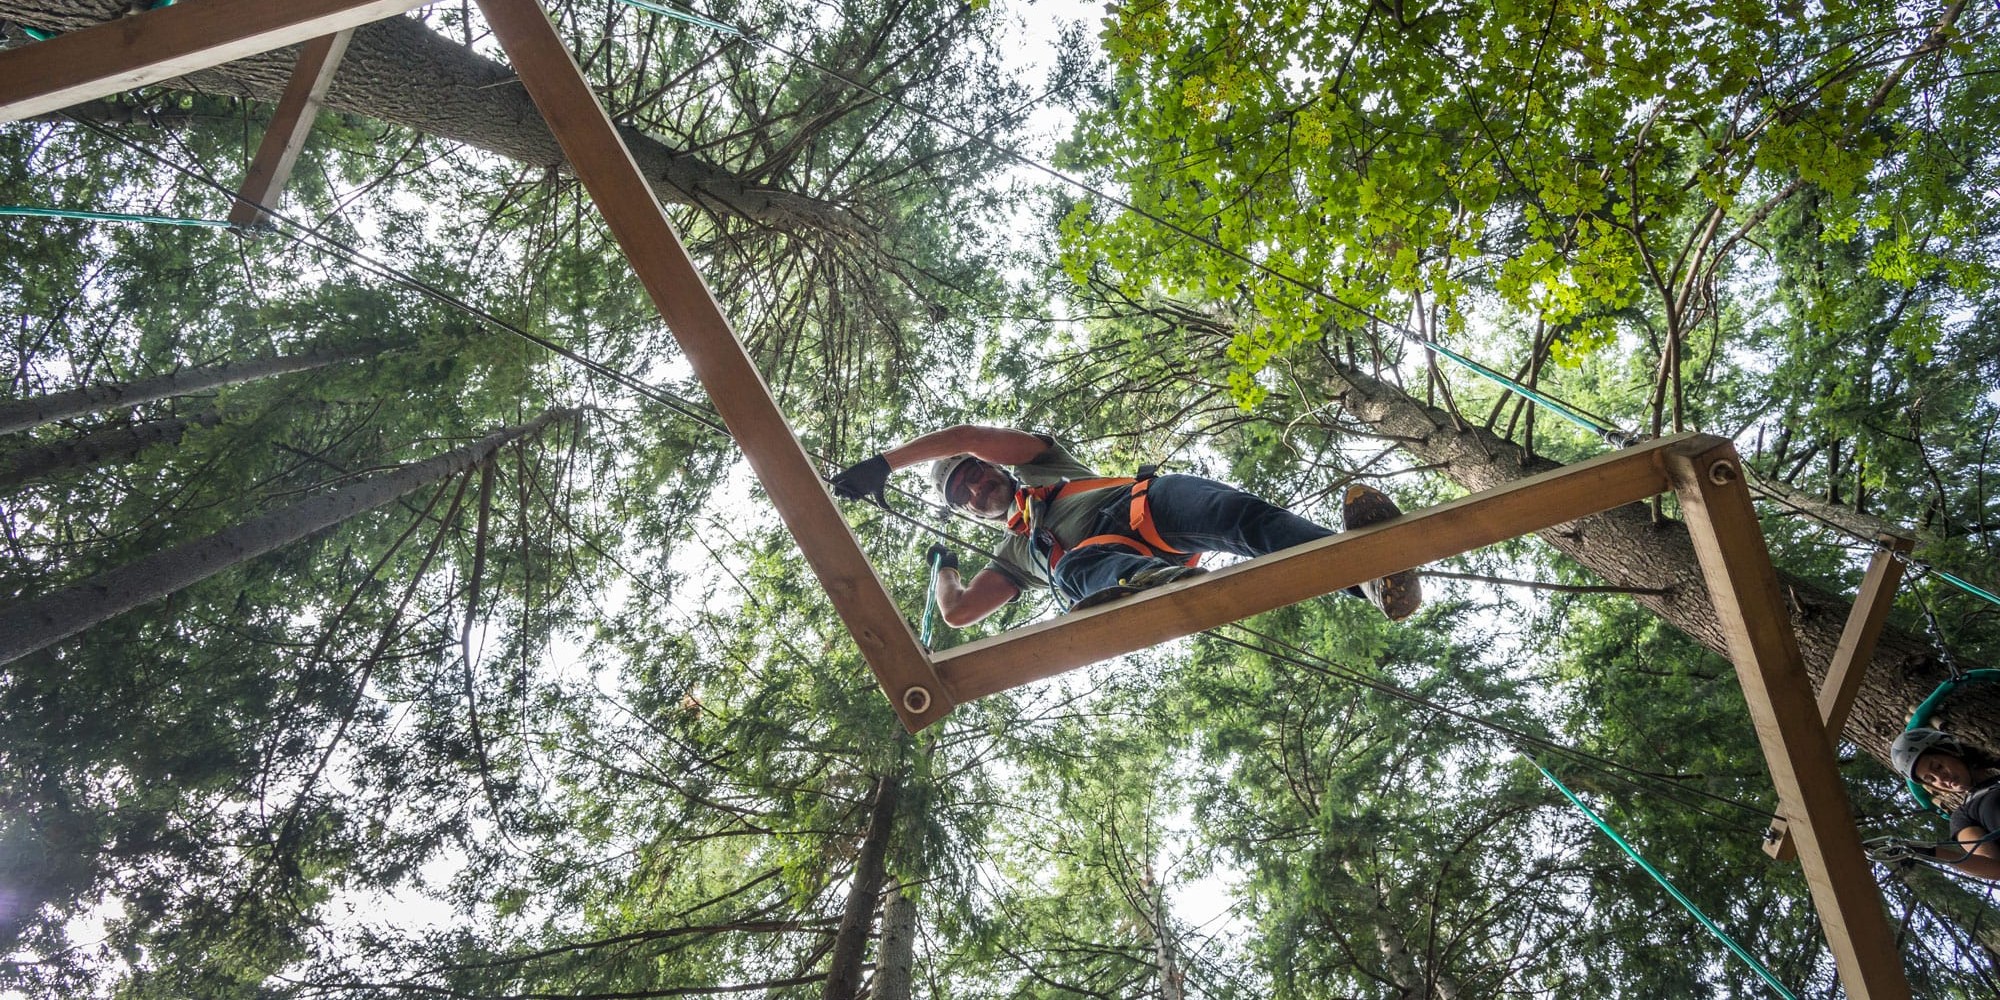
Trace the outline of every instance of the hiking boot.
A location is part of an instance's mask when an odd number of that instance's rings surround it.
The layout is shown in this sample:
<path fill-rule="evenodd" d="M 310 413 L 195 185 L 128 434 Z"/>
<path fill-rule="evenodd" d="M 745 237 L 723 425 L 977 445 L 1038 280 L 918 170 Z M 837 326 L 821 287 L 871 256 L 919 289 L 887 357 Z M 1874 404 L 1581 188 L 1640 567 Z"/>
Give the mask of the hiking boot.
<path fill-rule="evenodd" d="M 1195 566 L 1166 564 L 1145 567 L 1116 585 L 1091 593 L 1080 599 L 1069 608 L 1072 612 L 1100 606 L 1143 591 L 1205 573 L 1207 569 Z"/>
<path fill-rule="evenodd" d="M 1360 588 L 1363 595 L 1392 621 L 1402 621 L 1417 611 L 1422 602 L 1421 583 L 1414 568 L 1363 583 Z M 1343 501 L 1343 523 L 1347 531 L 1400 517 L 1402 512 L 1388 496 L 1369 486 L 1357 484 L 1348 488 Z"/>

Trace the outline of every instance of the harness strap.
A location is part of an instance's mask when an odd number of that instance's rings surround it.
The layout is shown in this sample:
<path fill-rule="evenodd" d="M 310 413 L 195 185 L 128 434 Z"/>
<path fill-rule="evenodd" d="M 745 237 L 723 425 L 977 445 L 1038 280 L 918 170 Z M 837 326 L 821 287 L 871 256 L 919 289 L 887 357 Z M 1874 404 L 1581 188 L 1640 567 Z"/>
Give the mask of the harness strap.
<path fill-rule="evenodd" d="M 1158 531 L 1150 510 L 1150 500 L 1147 494 L 1153 476 L 1147 475 L 1136 481 L 1131 490 L 1131 505 L 1129 515 L 1129 526 L 1148 544 L 1161 553 L 1178 556 L 1188 556 L 1187 564 L 1192 565 L 1198 556 L 1175 549 L 1165 541 Z"/>
<path fill-rule="evenodd" d="M 1088 547 L 1099 545 L 1115 545 L 1126 548 L 1145 556 L 1153 556 L 1156 552 L 1140 541 L 1120 534 L 1101 534 L 1082 539 L 1065 551 L 1071 552 Z"/>
<path fill-rule="evenodd" d="M 1023 486 L 1017 490 L 1013 507 L 1006 525 L 1013 532 L 1031 535 L 1036 528 L 1041 512 L 1051 505 L 1060 494 L 1074 490 L 1086 492 L 1130 485 L 1140 481 L 1133 477 L 1102 477 L 1076 480 L 1065 479 L 1045 486 Z"/>
<path fill-rule="evenodd" d="M 1023 487 L 1017 492 L 1014 508 L 1008 520 L 1009 530 L 1034 538 L 1040 526 L 1036 523 L 1058 495 L 1074 489 L 1082 492 L 1130 486 L 1127 526 L 1138 538 L 1117 534 L 1101 534 L 1085 538 L 1066 548 L 1051 534 L 1047 539 L 1049 546 L 1048 568 L 1052 570 L 1068 552 L 1095 545 L 1114 544 L 1148 557 L 1161 556 L 1184 557 L 1181 561 L 1191 566 L 1199 560 L 1199 554 L 1178 550 L 1164 541 L 1152 517 L 1148 492 L 1156 466 L 1141 466 L 1136 477 L 1106 477 L 1063 481 L 1043 487 Z"/>

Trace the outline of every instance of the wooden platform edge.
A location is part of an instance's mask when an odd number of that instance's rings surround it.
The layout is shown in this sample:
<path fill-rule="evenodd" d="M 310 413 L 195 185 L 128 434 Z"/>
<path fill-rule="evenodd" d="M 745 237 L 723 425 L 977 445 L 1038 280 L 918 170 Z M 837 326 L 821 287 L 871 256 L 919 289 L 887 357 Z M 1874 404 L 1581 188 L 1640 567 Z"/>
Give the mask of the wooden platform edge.
<path fill-rule="evenodd" d="M 0 52 L 0 121 L 20 120 L 287 46 L 407 12 L 430 0 L 231 0 L 186 0 Z"/>
<path fill-rule="evenodd" d="M 694 371 L 834 605 L 904 725 L 913 732 L 944 716 L 954 703 L 932 669 L 930 659 L 870 565 L 851 530 L 691 259 L 659 202 L 538 0 L 479 0 L 480 7 L 526 89 L 541 110 L 573 168 L 682 349 Z"/>
<path fill-rule="evenodd" d="M 1873 871 L 1865 858 L 1827 728 L 1822 721 L 1735 448 L 1726 442 L 1702 453 L 1669 453 L 1668 466 L 1784 815 L 1795 819 L 1791 829 L 1810 891 L 1842 983 L 1850 1000 L 1906 1000 L 1911 995 Z"/>
<path fill-rule="evenodd" d="M 941 652 L 932 659 L 953 700 L 963 702 L 1400 571 L 1650 497 L 1670 488 L 1662 456 L 1679 451 L 1704 451 L 1726 441 L 1711 436 L 1688 434 L 1647 442 L 1385 522 L 1279 552 L 1091 610 L 1067 615 Z"/>

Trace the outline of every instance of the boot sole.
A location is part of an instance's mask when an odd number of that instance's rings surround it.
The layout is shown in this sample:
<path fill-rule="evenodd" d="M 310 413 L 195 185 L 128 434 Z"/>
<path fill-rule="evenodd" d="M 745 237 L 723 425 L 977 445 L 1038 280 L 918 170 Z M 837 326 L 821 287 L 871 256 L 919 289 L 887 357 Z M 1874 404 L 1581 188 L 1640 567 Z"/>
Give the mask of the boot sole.
<path fill-rule="evenodd" d="M 1392 621 L 1400 622 L 1415 613 L 1422 605 L 1422 587 L 1417 571 L 1411 568 L 1362 585 L 1370 600 Z M 1357 484 L 1349 487 L 1343 499 L 1343 522 L 1345 529 L 1352 530 L 1401 517 L 1402 511 L 1387 495 L 1369 486 Z"/>

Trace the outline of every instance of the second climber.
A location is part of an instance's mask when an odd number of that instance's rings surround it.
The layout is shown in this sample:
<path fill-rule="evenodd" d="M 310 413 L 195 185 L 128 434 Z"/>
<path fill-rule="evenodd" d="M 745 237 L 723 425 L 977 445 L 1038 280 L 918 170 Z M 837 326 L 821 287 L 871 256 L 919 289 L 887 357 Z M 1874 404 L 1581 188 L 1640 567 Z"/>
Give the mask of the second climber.
<path fill-rule="evenodd" d="M 2000 880 L 2000 819 L 2000 770 L 1982 753 L 1943 731 L 1919 727 L 1903 732 L 1891 746 L 1891 759 L 1897 770 L 1905 776 L 1924 785 L 1930 792 L 1964 796 L 1949 816 L 1949 831 L 1957 849 L 1943 845 L 1926 852 L 1966 873 L 1987 879 Z"/>

